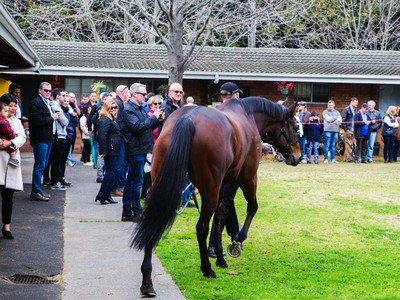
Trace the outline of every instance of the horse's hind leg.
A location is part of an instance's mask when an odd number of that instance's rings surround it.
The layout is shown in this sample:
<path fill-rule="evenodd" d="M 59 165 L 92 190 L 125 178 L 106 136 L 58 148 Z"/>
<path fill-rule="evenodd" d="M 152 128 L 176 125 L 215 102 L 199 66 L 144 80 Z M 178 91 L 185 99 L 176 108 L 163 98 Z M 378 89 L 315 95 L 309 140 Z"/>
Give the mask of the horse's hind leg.
<path fill-rule="evenodd" d="M 142 276 L 143 276 L 142 280 L 142 284 L 140 288 L 140 291 L 142 295 L 149 296 L 156 296 L 156 293 L 153 287 L 151 276 L 152 270 L 152 248 L 148 247 L 146 247 L 144 251 L 144 258 L 141 267 Z"/>
<path fill-rule="evenodd" d="M 213 194 L 209 192 L 203 193 L 200 192 L 202 196 L 202 205 L 200 217 L 196 225 L 196 231 L 200 254 L 201 264 L 201 270 L 204 276 L 210 278 L 215 278 L 216 276 L 215 272 L 212 270 L 208 255 L 206 239 L 209 231 L 209 226 L 210 220 L 216 208 L 217 203 L 216 198 Z"/>

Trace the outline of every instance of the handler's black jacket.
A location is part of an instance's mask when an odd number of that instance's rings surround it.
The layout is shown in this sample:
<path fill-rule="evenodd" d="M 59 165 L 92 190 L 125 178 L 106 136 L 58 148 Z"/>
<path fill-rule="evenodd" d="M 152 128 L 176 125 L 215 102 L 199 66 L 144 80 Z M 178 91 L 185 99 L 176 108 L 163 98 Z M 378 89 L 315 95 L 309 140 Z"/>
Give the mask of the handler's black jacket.
<path fill-rule="evenodd" d="M 154 116 L 149 117 L 142 106 L 140 106 L 130 99 L 125 106 L 122 114 L 122 118 L 125 126 L 124 126 L 122 135 L 126 144 L 126 155 L 134 155 L 151 153 L 153 149 L 154 143 L 154 139 L 153 135 L 152 130 L 159 126 L 161 122 Z"/>
<path fill-rule="evenodd" d="M 116 121 L 112 120 L 105 116 L 102 116 L 99 120 L 98 124 L 99 126 L 98 131 L 98 135 L 97 140 L 99 144 L 99 155 L 104 154 L 107 156 L 118 156 L 120 153 L 120 149 L 121 137 L 120 130 L 119 126 Z"/>

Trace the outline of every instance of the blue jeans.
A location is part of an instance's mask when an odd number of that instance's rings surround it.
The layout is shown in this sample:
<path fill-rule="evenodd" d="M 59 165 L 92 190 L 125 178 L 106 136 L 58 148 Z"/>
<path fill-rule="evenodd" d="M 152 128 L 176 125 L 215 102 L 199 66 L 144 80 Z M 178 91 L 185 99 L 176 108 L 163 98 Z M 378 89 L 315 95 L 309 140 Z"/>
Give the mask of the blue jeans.
<path fill-rule="evenodd" d="M 194 190 L 194 186 L 192 184 L 189 188 L 188 185 L 191 184 L 188 180 L 185 180 L 185 189 L 182 196 L 182 204 L 184 204 L 189 201 L 191 196 L 192 196 Z"/>
<path fill-rule="evenodd" d="M 303 137 L 299 138 L 299 142 L 301 153 L 301 160 L 304 160 L 305 150 L 306 140 L 306 136 L 301 136 Z"/>
<path fill-rule="evenodd" d="M 113 187 L 118 179 L 118 172 L 116 168 L 116 164 L 118 157 L 116 156 L 108 156 L 106 155 L 104 159 L 106 170 L 100 189 L 98 193 L 98 197 L 99 196 L 109 197 L 111 192 L 113 191 Z"/>
<path fill-rule="evenodd" d="M 140 202 L 141 190 L 143 182 L 143 177 L 145 160 L 146 154 L 140 154 L 138 155 L 130 155 L 127 157 L 128 165 L 128 175 L 126 181 L 123 197 L 123 209 L 122 216 L 131 216 L 132 214 L 136 215 L 140 215 L 142 212 L 142 208 Z"/>
<path fill-rule="evenodd" d="M 307 162 L 310 162 L 311 158 L 312 149 L 313 151 L 314 149 L 314 162 L 317 163 L 318 163 L 318 153 L 320 142 L 316 141 L 315 142 L 311 141 L 307 141 L 307 155 L 306 153 L 307 158 Z"/>
<path fill-rule="evenodd" d="M 117 173 L 118 178 L 114 186 L 114 190 L 118 188 L 124 188 L 126 180 L 127 165 L 125 151 L 125 142 L 121 139 L 120 146 L 120 151 L 119 156 L 117 156 L 116 164 L 115 167 L 117 170 L 118 175 Z"/>
<path fill-rule="evenodd" d="M 31 195 L 35 195 L 42 192 L 41 188 L 41 184 L 43 173 L 48 163 L 52 147 L 52 143 L 36 143 L 32 144 L 34 156 L 34 163 L 32 175 L 32 188 Z"/>
<path fill-rule="evenodd" d="M 100 158 L 99 155 L 99 145 L 97 141 L 93 141 L 93 143 L 95 151 L 95 158 L 94 158 L 96 162 L 97 174 L 97 178 L 103 178 L 104 174 L 104 159 Z"/>
<path fill-rule="evenodd" d="M 335 159 L 336 149 L 336 143 L 338 135 L 338 132 L 334 132 L 326 131 L 324 133 L 324 160 L 328 160 L 328 154 L 330 151 L 330 159 L 333 160 Z"/>
<path fill-rule="evenodd" d="M 377 132 L 370 132 L 370 135 L 368 141 L 367 157 L 368 158 L 366 159 L 371 161 L 373 156 L 374 144 L 376 138 Z"/>

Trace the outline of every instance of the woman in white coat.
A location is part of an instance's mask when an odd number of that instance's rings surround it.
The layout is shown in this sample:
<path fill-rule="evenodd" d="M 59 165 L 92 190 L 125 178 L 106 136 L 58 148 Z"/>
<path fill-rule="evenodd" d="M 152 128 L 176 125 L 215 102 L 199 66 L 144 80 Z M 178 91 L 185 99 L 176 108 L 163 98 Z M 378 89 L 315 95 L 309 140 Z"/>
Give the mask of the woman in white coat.
<path fill-rule="evenodd" d="M 20 167 L 17 168 L 9 165 L 8 162 L 9 156 L 8 152 L 4 150 L 8 147 L 12 147 L 16 149 L 16 159 L 21 161 L 19 148 L 23 146 L 26 141 L 26 137 L 24 129 L 20 120 L 15 115 L 17 108 L 17 100 L 13 95 L 5 94 L 0 99 L 1 102 L 6 102 L 9 106 L 9 115 L 8 119 L 13 130 L 18 136 L 9 141 L 5 140 L 0 140 L 0 192 L 2 200 L 2 220 L 3 224 L 2 229 L 2 236 L 6 239 L 12 239 L 14 238 L 10 231 L 10 227 L 13 204 L 13 196 L 15 191 L 23 191 L 23 185 L 22 172 Z"/>

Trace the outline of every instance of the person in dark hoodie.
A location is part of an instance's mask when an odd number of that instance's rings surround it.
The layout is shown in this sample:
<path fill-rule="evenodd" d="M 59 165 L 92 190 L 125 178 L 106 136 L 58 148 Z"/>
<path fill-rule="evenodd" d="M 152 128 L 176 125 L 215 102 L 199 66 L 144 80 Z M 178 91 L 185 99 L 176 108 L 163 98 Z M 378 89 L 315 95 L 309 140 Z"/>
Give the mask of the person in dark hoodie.
<path fill-rule="evenodd" d="M 310 116 L 308 121 L 304 126 L 304 132 L 307 140 L 306 155 L 307 159 L 307 163 L 310 164 L 311 162 L 311 156 L 313 150 L 314 152 L 314 163 L 318 165 L 319 161 L 318 152 L 320 144 L 320 139 L 321 135 L 323 132 L 323 125 L 321 122 L 317 112 L 313 111 Z"/>

